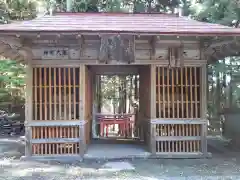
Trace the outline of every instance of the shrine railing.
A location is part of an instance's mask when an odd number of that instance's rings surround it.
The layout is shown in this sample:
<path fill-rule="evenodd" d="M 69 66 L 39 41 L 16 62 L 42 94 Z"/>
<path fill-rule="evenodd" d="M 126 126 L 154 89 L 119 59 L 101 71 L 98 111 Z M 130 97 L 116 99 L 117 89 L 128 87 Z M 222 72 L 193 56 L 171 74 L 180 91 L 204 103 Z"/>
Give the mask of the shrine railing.
<path fill-rule="evenodd" d="M 126 139 L 140 139 L 141 133 L 141 128 L 138 126 L 136 121 L 135 120 L 135 115 L 133 114 L 98 114 L 96 115 L 98 130 L 98 134 L 100 138 L 114 138 L 119 139 L 117 138 Z"/>

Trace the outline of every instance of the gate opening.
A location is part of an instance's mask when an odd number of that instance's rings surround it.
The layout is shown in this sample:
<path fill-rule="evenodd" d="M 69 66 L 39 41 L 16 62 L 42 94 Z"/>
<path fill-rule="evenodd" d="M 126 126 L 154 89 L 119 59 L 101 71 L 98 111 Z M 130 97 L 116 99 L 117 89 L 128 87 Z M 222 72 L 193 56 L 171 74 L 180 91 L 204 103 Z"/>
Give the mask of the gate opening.
<path fill-rule="evenodd" d="M 96 124 L 95 128 L 93 132 L 93 137 L 97 138 L 110 139 L 140 139 L 140 127 L 137 126 L 139 105 L 139 74 L 133 74 L 131 75 L 96 75 L 95 101 L 94 105 L 95 113 L 96 111 L 95 118 Z"/>
<path fill-rule="evenodd" d="M 92 136 L 92 140 L 84 157 L 99 157 L 106 156 L 106 152 L 114 157 L 137 156 L 142 156 L 147 153 L 147 147 L 144 142 L 144 130 L 142 125 L 143 117 L 141 119 L 140 110 L 140 89 L 144 89 L 145 85 L 140 83 L 142 75 L 141 76 L 142 68 L 149 68 L 149 66 L 128 66 L 130 67 L 122 66 L 111 66 L 90 66 L 89 70 L 93 75 L 93 89 L 92 93 L 93 97 L 93 103 Z M 150 70 L 149 75 L 144 78 L 150 78 Z"/>

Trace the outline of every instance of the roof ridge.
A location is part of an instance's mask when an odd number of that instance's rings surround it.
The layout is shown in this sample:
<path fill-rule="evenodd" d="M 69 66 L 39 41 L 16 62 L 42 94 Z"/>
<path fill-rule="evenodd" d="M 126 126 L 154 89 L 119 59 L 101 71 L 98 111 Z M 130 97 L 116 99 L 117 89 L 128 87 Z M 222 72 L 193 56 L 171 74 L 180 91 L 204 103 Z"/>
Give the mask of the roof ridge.
<path fill-rule="evenodd" d="M 127 12 L 56 12 L 52 15 L 54 16 L 55 15 L 100 15 L 104 16 L 113 15 L 155 15 L 166 16 L 175 17 L 179 17 L 179 15 L 177 14 L 172 14 L 157 12 L 153 12 L 149 13 L 145 12 L 139 12 L 135 13 Z"/>

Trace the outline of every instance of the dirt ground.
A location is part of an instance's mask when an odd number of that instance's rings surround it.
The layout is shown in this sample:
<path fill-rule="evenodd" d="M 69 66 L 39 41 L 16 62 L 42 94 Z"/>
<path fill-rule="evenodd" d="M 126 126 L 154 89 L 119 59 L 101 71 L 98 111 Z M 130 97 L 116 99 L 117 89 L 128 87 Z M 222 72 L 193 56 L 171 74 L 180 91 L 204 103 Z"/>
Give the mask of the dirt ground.
<path fill-rule="evenodd" d="M 118 167 L 106 167 L 107 161 L 96 161 L 90 160 L 82 162 L 77 162 L 69 164 L 65 164 L 58 162 L 48 162 L 22 161 L 18 158 L 24 153 L 24 144 L 19 141 L 17 137 L 13 138 L 1 138 L 0 143 L 0 180 L 78 180 L 154 180 L 179 180 L 183 179 L 196 180 L 200 179 L 203 180 L 219 180 L 240 179 L 240 151 L 229 146 L 225 143 L 215 138 L 209 140 L 209 151 L 213 153 L 213 157 L 209 159 L 140 159 L 112 161 L 113 164 L 118 164 Z M 127 169 L 127 164 L 132 167 Z"/>

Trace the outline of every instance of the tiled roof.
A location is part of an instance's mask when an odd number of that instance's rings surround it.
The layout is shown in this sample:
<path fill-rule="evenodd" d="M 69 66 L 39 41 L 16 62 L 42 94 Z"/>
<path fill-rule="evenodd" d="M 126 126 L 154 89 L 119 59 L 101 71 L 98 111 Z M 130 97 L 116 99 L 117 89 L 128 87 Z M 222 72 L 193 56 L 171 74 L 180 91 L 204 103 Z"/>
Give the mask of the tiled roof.
<path fill-rule="evenodd" d="M 186 35 L 190 34 L 195 35 L 225 35 L 240 36 L 240 28 L 233 28 L 221 25 L 215 24 L 206 23 L 193 20 L 186 17 L 177 17 L 176 15 L 156 14 L 125 14 L 103 13 L 65 13 L 61 14 L 57 14 L 52 16 L 46 16 L 34 19 L 34 20 L 20 22 L 16 23 L 0 25 L 0 32 L 9 32 L 13 31 L 20 32 L 41 32 L 45 31 L 52 32 L 99 32 L 99 33 L 103 32 L 136 33 L 163 34 Z"/>

